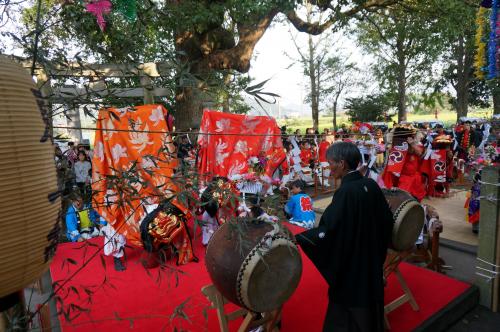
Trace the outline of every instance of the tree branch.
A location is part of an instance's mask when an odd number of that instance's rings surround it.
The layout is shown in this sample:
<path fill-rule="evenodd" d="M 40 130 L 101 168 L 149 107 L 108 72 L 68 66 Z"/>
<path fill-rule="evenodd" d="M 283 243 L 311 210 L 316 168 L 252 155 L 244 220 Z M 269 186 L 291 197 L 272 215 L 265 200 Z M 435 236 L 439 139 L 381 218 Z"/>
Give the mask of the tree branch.
<path fill-rule="evenodd" d="M 278 12 L 277 10 L 272 10 L 260 20 L 260 21 L 255 24 L 248 25 L 244 24 L 238 24 L 238 30 L 239 40 L 237 45 L 230 49 L 216 51 L 203 58 L 200 62 L 202 68 L 206 67 L 217 70 L 234 69 L 241 73 L 245 73 L 249 70 L 254 48 L 265 32 Z"/>
<path fill-rule="evenodd" d="M 381 38 L 386 44 L 392 48 L 396 48 L 396 45 L 395 45 L 388 40 L 377 23 L 373 20 L 367 15 L 364 15 L 364 18 L 374 27 Z"/>
<path fill-rule="evenodd" d="M 295 11 L 290 11 L 285 14 L 290 22 L 292 23 L 297 30 L 301 32 L 305 32 L 314 35 L 318 35 L 326 30 L 339 20 L 339 17 L 351 17 L 355 15 L 364 10 L 383 8 L 397 3 L 402 0 L 369 0 L 364 3 L 356 6 L 344 12 L 341 12 L 337 15 L 332 14 L 327 22 L 321 23 L 318 22 L 312 23 L 304 21 L 299 17 Z"/>

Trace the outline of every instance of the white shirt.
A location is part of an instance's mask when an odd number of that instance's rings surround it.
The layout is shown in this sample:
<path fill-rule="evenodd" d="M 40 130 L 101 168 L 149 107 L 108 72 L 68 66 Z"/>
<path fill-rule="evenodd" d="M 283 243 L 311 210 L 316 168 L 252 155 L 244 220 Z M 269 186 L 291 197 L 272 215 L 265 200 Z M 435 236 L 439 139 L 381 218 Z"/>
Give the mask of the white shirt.
<path fill-rule="evenodd" d="M 91 177 L 89 175 L 89 171 L 91 168 L 91 163 L 87 161 L 77 161 L 74 165 L 74 171 L 77 183 L 84 183 L 88 181 L 86 180 L 90 181 Z"/>

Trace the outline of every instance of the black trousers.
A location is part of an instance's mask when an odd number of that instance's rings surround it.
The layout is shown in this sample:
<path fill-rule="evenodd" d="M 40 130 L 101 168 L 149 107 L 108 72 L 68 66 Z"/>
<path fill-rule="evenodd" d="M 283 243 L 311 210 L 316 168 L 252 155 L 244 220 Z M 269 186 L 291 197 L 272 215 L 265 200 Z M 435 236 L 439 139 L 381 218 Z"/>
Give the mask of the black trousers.
<path fill-rule="evenodd" d="M 383 302 L 378 303 L 378 301 L 369 307 L 356 307 L 358 308 L 349 307 L 329 301 L 328 307 L 323 327 L 323 332 L 328 332 L 332 331 L 337 332 L 382 332 L 385 330 L 384 325 L 384 309 Z"/>

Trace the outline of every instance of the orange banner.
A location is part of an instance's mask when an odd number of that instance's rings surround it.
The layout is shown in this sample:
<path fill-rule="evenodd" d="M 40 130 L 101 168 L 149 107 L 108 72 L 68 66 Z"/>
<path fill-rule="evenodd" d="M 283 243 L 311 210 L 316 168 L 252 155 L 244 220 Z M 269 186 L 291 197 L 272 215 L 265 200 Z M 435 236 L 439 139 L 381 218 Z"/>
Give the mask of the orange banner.
<path fill-rule="evenodd" d="M 98 116 L 92 167 L 93 208 L 120 233 L 124 235 L 133 244 L 142 246 L 139 226 L 146 214 L 145 206 L 159 203 L 159 200 L 176 189 L 171 178 L 177 165 L 177 160 L 166 151 L 166 140 L 168 136 L 169 128 L 167 124 L 167 110 L 161 105 L 143 105 L 143 106 L 120 108 L 121 109 L 109 108 L 101 110 Z"/>
<path fill-rule="evenodd" d="M 199 159 L 199 173 L 209 176 L 224 176 L 229 178 L 246 173 L 249 167 L 248 163 L 250 157 L 262 157 L 266 158 L 265 175 L 271 177 L 278 166 L 284 161 L 285 157 L 281 136 L 281 132 L 274 118 L 263 116 L 252 116 L 224 113 L 216 111 L 204 110 L 198 141 L 200 146 Z"/>

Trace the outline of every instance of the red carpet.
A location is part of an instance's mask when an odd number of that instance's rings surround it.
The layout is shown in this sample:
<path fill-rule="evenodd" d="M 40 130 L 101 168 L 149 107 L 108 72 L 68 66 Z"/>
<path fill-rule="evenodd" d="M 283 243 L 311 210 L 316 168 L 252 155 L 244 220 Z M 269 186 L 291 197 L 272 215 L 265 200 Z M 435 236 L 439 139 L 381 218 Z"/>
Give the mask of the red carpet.
<path fill-rule="evenodd" d="M 75 331 L 157 331 L 208 331 L 219 331 L 216 312 L 208 308 L 208 302 L 200 291 L 203 286 L 211 283 L 204 265 L 204 251 L 199 238 L 195 242 L 195 251 L 201 262 L 178 267 L 171 265 L 172 270 L 153 269 L 148 273 L 138 262 L 140 250 L 127 249 L 128 259 L 128 269 L 124 272 L 115 272 L 112 259 L 107 257 L 103 259 L 97 256 L 65 286 L 59 294 L 63 300 L 66 315 L 61 312 L 60 321 L 64 332 Z M 458 296 L 468 289 L 469 285 L 437 273 L 407 264 L 401 264 L 401 270 L 420 307 L 420 311 L 414 312 L 408 303 L 388 315 L 392 331 L 411 331 Z M 327 303 L 327 286 L 310 261 L 303 255 L 304 270 L 298 289 L 284 307 L 282 322 L 282 331 L 321 331 L 322 325 Z M 59 246 L 56 256 L 51 266 L 51 271 L 54 282 L 61 283 L 97 250 L 95 246 L 77 249 L 82 243 L 66 243 Z M 395 278 L 389 278 L 386 294 L 386 303 L 403 294 Z M 101 246 L 103 239 L 92 239 L 92 243 Z M 290 225 L 295 232 L 299 229 Z M 94 292 L 89 298 L 88 291 Z M 236 330 L 236 322 L 231 329 Z"/>

